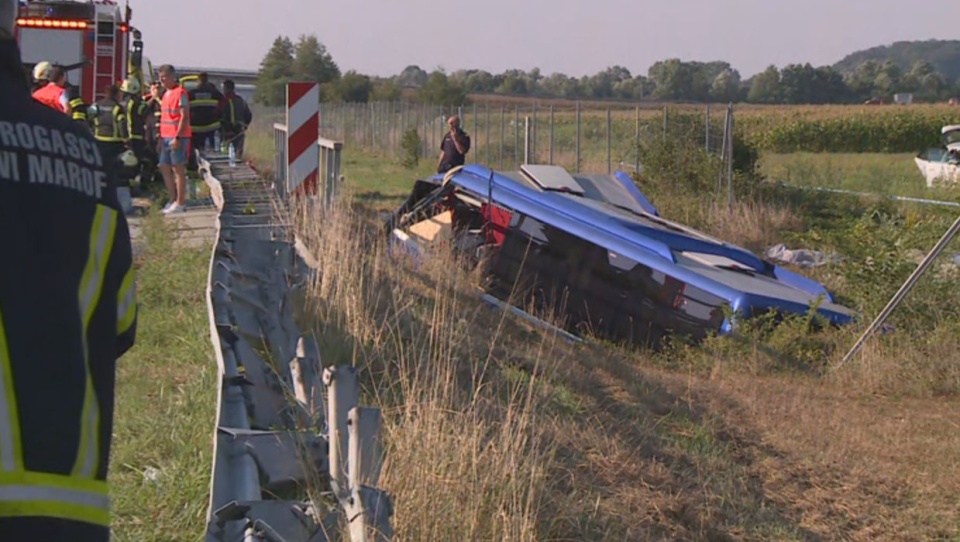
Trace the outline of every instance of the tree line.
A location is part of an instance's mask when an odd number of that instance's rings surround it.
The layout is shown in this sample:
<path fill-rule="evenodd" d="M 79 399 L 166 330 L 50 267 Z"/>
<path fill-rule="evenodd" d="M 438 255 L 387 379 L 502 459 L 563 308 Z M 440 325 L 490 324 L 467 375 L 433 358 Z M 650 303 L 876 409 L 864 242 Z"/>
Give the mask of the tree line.
<path fill-rule="evenodd" d="M 343 73 L 324 46 L 314 35 L 300 36 L 296 44 L 288 37 L 278 36 L 260 64 L 255 101 L 267 105 L 283 105 L 285 84 L 292 80 L 319 81 L 323 100 L 353 102 L 398 100 L 405 89 L 414 89 L 418 100 L 427 103 L 450 105 L 464 104 L 468 94 L 495 94 L 529 97 L 578 99 L 653 100 L 663 101 L 780 104 L 847 104 L 879 99 L 890 101 L 896 93 L 912 93 L 915 101 L 943 101 L 960 93 L 959 83 L 937 71 L 931 63 L 919 59 L 906 71 L 892 61 L 865 60 L 846 72 L 830 66 L 813 67 L 810 63 L 785 65 L 782 69 L 772 64 L 762 72 L 746 80 L 727 61 L 702 62 L 668 59 L 654 63 L 645 75 L 633 74 L 623 66 L 611 66 L 591 76 L 575 77 L 560 73 L 542 74 L 538 68 L 527 70 L 510 69 L 499 74 L 473 69 L 462 69 L 448 73 L 439 68 L 429 72 L 416 65 L 408 66 L 398 74 L 390 77 L 373 77 L 351 70 Z"/>

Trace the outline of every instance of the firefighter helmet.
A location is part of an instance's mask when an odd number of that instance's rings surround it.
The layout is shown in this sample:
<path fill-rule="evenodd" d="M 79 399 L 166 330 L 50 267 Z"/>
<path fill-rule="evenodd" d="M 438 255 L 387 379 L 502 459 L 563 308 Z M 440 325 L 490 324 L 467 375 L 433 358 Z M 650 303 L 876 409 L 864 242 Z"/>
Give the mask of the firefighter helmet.
<path fill-rule="evenodd" d="M 11 39 L 13 35 L 15 21 L 17 17 L 19 6 L 19 2 L 12 0 L 0 0 L 0 38 Z"/>
<path fill-rule="evenodd" d="M 133 151 L 128 149 L 126 150 L 117 157 L 118 165 L 125 168 L 132 168 L 138 166 L 138 161 Z"/>
<path fill-rule="evenodd" d="M 140 88 L 140 83 L 137 79 L 130 77 L 126 78 L 121 85 L 120 90 L 124 93 L 132 95 L 136 95 L 140 94 L 141 86 Z"/>
<path fill-rule="evenodd" d="M 33 72 L 33 76 L 34 80 L 38 81 L 43 80 L 49 80 L 49 72 L 52 66 L 50 62 L 46 61 L 41 61 L 34 66 Z"/>

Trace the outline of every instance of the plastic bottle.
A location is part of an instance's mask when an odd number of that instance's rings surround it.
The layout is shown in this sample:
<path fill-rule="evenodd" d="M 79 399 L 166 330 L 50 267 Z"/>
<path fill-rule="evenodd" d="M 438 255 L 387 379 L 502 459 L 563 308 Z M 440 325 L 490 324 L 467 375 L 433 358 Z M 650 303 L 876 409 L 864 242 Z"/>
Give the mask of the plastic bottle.
<path fill-rule="evenodd" d="M 222 150 L 220 135 L 218 131 L 214 133 L 214 144 L 213 148 L 217 150 Z"/>
<path fill-rule="evenodd" d="M 236 166 L 236 153 L 235 148 L 233 143 L 231 142 L 229 146 L 229 164 L 231 168 Z"/>

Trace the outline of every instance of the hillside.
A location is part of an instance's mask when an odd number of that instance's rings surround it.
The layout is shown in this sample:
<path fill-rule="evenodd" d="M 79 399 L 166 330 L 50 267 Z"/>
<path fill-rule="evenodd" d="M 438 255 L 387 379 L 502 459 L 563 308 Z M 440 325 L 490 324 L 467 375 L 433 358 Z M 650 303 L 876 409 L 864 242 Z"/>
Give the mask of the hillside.
<path fill-rule="evenodd" d="M 936 70 L 951 80 L 956 80 L 960 75 L 960 40 L 928 40 L 924 41 L 901 41 L 854 52 L 848 55 L 833 66 L 841 72 L 851 71 L 866 60 L 874 60 L 881 63 L 889 59 L 906 72 L 918 60 L 926 61 L 933 65 Z"/>

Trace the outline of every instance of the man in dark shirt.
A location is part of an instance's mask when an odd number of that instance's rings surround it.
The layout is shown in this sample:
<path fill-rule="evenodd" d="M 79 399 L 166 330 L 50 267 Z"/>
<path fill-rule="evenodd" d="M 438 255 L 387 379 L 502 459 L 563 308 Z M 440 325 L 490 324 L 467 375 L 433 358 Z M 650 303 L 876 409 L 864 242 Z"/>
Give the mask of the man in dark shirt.
<path fill-rule="evenodd" d="M 439 159 L 437 172 L 441 174 L 445 173 L 455 167 L 465 165 L 465 156 L 470 148 L 470 138 L 460 127 L 460 120 L 457 115 L 453 115 L 448 120 L 448 125 L 450 129 L 445 135 L 440 146 L 441 150 Z"/>

